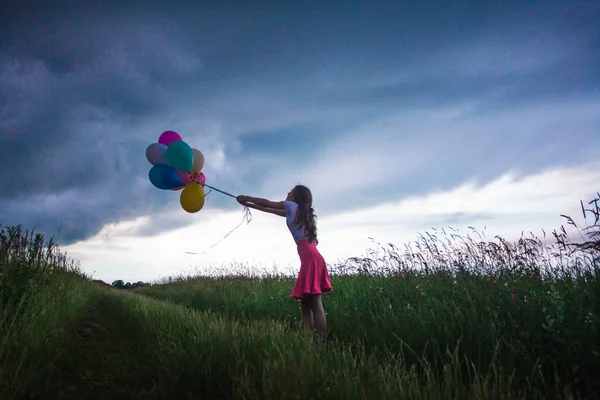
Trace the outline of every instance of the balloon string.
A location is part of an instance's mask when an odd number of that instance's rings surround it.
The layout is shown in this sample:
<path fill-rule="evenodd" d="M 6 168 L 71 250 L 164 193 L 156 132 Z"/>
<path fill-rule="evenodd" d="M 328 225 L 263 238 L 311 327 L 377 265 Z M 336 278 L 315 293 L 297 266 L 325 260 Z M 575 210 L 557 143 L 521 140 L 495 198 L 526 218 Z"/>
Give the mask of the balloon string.
<path fill-rule="evenodd" d="M 204 201 L 212 191 L 212 189 L 210 189 L 204 196 Z M 203 201 L 202 200 L 197 203 L 199 204 Z"/>
<path fill-rule="evenodd" d="M 236 198 L 236 196 L 234 195 L 219 189 L 213 187 L 209 185 L 204 183 L 203 186 L 205 186 L 211 189 L 231 197 L 234 198 Z"/>
<path fill-rule="evenodd" d="M 250 223 L 252 219 L 252 215 L 249 208 L 246 206 L 244 206 L 244 214 L 241 222 L 234 228 L 230 231 L 222 238 L 217 242 L 209 247 L 208 250 L 199 253 L 186 251 L 185 253 L 187 254 L 198 255 L 206 254 L 208 251 L 216 246 L 236 230 L 241 227 L 241 226 L 245 221 L 247 225 L 248 224 Z"/>
<path fill-rule="evenodd" d="M 243 223 L 249 224 L 252 219 L 252 215 L 248 206 L 244 206 L 244 214 L 241 222 L 234 228 L 230 231 L 222 238 L 217 242 L 209 247 L 206 251 L 199 253 L 186 251 L 185 254 L 199 255 L 206 254 L 208 251 L 216 246 L 229 236 L 231 234 L 239 228 L 240 228 Z M 236 196 L 224 191 L 211 186 L 203 182 L 202 185 L 209 188 L 209 192 L 205 194 L 203 202 L 206 198 L 213 190 L 236 199 Z"/>

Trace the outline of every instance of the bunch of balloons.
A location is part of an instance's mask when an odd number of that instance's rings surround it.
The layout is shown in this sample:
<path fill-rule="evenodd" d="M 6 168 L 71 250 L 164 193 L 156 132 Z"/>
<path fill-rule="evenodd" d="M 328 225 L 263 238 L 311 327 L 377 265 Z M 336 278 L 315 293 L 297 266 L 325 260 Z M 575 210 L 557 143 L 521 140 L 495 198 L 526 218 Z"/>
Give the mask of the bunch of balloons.
<path fill-rule="evenodd" d="M 149 162 L 153 165 L 149 172 L 150 182 L 156 187 L 163 190 L 182 190 L 180 197 L 181 206 L 187 213 L 195 213 L 201 210 L 205 203 L 205 197 L 204 186 L 206 182 L 205 174 L 201 172 L 205 162 L 204 155 L 197 149 L 190 147 L 176 131 L 165 131 L 160 136 L 157 143 L 150 144 L 146 150 L 146 156 Z"/>

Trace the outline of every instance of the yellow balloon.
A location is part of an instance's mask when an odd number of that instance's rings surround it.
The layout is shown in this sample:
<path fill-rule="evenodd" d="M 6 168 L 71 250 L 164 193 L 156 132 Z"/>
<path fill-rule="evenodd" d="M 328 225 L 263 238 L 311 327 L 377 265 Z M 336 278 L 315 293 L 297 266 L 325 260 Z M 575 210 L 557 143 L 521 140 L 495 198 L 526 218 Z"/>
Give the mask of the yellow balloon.
<path fill-rule="evenodd" d="M 194 159 L 192 167 L 190 171 L 191 174 L 195 174 L 199 173 L 202 169 L 204 165 L 205 161 L 204 155 L 197 149 L 192 149 L 194 155 Z"/>
<path fill-rule="evenodd" d="M 182 191 L 180 197 L 180 203 L 182 207 L 186 212 L 191 213 L 195 213 L 201 210 L 205 203 L 205 193 L 203 187 L 199 184 L 195 182 L 190 182 Z"/>

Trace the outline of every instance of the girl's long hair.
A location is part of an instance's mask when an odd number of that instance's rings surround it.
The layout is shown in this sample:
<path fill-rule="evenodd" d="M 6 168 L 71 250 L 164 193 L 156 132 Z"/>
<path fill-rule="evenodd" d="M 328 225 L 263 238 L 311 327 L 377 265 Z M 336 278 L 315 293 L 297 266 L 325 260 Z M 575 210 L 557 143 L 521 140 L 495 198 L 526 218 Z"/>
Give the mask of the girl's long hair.
<path fill-rule="evenodd" d="M 318 244 L 317 234 L 316 219 L 312 205 L 313 200 L 311 191 L 305 186 L 301 185 L 297 185 L 294 189 L 294 200 L 298 205 L 298 207 L 294 223 L 299 227 L 304 227 L 308 235 L 309 242 Z"/>

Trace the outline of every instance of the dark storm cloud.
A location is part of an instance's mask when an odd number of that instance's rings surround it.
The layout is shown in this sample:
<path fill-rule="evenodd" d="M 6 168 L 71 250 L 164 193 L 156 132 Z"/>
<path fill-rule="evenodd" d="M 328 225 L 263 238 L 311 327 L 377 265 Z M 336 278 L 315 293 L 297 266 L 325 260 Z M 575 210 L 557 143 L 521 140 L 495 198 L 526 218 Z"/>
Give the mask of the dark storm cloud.
<path fill-rule="evenodd" d="M 168 34 L 149 27 L 121 28 L 104 24 L 93 25 L 82 22 L 45 21 L 37 30 L 32 26 L 31 34 L 14 38 L 2 45 L 0 95 L 1 112 L 0 127 L 0 169 L 2 173 L 0 203 L 2 210 L 1 224 L 38 225 L 41 231 L 54 232 L 62 226 L 60 238 L 67 242 L 86 237 L 96 232 L 103 224 L 151 212 L 164 204 L 168 197 L 158 196 L 151 201 L 151 185 L 134 184 L 142 177 L 147 179 L 149 165 L 145 159 L 144 151 L 146 146 L 157 139 L 162 127 L 158 124 L 150 136 L 145 122 L 166 114 L 172 91 L 182 86 L 202 68 L 198 56 L 173 40 Z M 47 207 L 36 207 L 36 203 L 47 203 Z M 58 200 L 54 203 L 47 201 L 53 198 Z"/>

